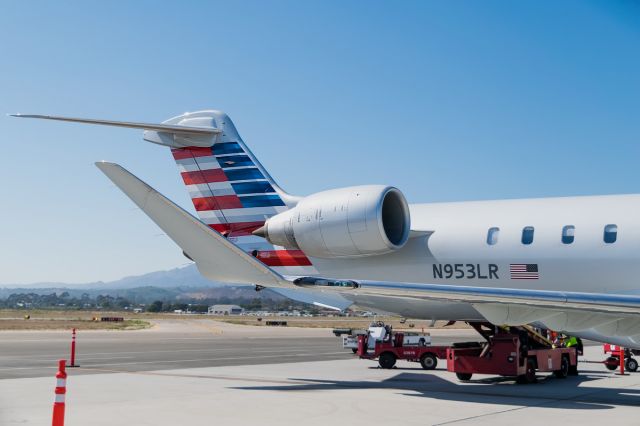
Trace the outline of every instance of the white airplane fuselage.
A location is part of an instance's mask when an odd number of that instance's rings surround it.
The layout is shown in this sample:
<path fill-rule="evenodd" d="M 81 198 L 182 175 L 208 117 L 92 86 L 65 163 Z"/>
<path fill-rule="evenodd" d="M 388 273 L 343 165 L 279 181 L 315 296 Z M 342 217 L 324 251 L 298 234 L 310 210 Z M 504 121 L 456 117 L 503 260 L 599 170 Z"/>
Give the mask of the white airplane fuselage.
<path fill-rule="evenodd" d="M 384 255 L 343 259 L 311 259 L 320 275 L 327 277 L 442 284 L 452 283 L 475 286 L 599 293 L 640 294 L 635 269 L 640 262 L 640 226 L 636 214 L 640 209 L 640 195 L 614 195 L 423 204 L 410 205 L 412 228 L 428 231 L 428 235 L 413 238 L 400 250 Z M 420 303 L 366 296 L 353 298 L 358 305 L 413 317 L 436 319 L 482 319 L 481 315 L 468 304 L 425 301 Z M 512 276 L 510 265 L 537 265 L 537 274 L 518 274 L 517 266 Z M 617 232 L 614 242 L 605 242 L 605 228 L 614 225 Z M 524 227 L 533 227 L 533 240 L 528 244 L 522 243 Z M 497 228 L 499 233 L 491 245 L 488 240 L 490 228 Z M 564 227 L 573 227 L 573 242 L 568 235 L 563 242 Z"/>

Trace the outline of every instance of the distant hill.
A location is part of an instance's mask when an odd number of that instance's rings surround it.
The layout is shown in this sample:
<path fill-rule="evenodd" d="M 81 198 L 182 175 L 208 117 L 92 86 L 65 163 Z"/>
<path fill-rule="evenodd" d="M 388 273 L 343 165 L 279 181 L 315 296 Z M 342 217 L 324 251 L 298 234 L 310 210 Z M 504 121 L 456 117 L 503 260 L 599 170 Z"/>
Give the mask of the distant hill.
<path fill-rule="evenodd" d="M 195 265 L 190 265 L 185 267 L 172 269 L 167 271 L 157 271 L 138 276 L 132 276 L 109 282 L 82 284 L 80 288 L 89 288 L 98 286 L 103 289 L 124 289 L 150 286 L 158 288 L 193 287 L 222 287 L 221 283 L 211 281 L 205 278 L 200 274 Z"/>
<path fill-rule="evenodd" d="M 194 264 L 190 266 L 163 271 L 153 272 L 138 276 L 132 276 L 109 282 L 98 282 L 75 284 L 52 282 L 47 282 L 24 285 L 0 284 L 0 299 L 4 299 L 13 294 L 33 293 L 43 295 L 66 292 L 72 297 L 81 297 L 85 293 L 92 296 L 107 295 L 114 297 L 122 297 L 136 303 L 145 303 L 156 300 L 187 301 L 185 300 L 214 301 L 224 302 L 234 300 L 251 300 L 255 298 L 281 301 L 288 298 L 305 303 L 319 302 L 325 305 L 339 307 L 344 310 L 350 303 L 338 295 L 321 294 L 305 289 L 283 289 L 265 290 L 257 293 L 252 286 L 231 286 L 205 279 L 198 271 Z"/>
<path fill-rule="evenodd" d="M 194 265 L 190 265 L 185 267 L 162 271 L 153 272 L 142 275 L 125 277 L 118 280 L 107 282 L 100 281 L 88 283 L 74 284 L 55 282 L 43 282 L 24 285 L 14 284 L 0 284 L 0 288 L 10 288 L 15 289 L 20 288 L 29 289 L 58 289 L 62 288 L 73 289 L 129 289 L 141 287 L 171 288 L 182 287 L 221 287 L 221 283 L 208 280 L 202 276 Z"/>

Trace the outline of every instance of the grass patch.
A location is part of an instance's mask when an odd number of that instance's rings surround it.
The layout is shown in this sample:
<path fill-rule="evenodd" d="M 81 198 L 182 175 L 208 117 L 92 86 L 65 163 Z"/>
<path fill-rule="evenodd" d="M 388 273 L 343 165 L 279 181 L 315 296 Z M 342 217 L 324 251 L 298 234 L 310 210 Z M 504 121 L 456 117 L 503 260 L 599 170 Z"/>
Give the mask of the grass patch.
<path fill-rule="evenodd" d="M 126 319 L 122 322 L 109 322 L 93 321 L 89 319 L 68 318 L 30 319 L 0 318 L 0 330 L 68 330 L 75 328 L 80 331 L 85 330 L 138 330 L 151 327 L 151 323 L 147 321 L 136 319 Z"/>

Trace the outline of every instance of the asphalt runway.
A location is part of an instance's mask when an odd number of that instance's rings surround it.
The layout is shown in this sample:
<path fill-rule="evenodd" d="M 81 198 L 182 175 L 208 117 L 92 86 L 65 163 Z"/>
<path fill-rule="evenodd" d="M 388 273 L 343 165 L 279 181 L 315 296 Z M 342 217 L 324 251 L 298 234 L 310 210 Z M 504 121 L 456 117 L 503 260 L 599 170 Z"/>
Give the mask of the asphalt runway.
<path fill-rule="evenodd" d="M 353 358 L 351 352 L 341 348 L 341 339 L 336 337 L 328 329 L 282 329 L 225 324 L 207 320 L 192 320 L 174 321 L 158 321 L 154 329 L 135 331 L 87 331 L 78 333 L 76 362 L 81 367 L 73 369 L 73 375 L 112 372 L 132 372 L 190 368 L 285 363 L 349 359 Z M 57 331 L 0 332 L 0 379 L 53 376 L 59 359 L 69 359 L 71 336 L 69 332 Z M 433 344 L 446 344 L 456 341 L 476 340 L 476 336 L 469 330 L 453 330 L 445 335 L 432 335 Z"/>

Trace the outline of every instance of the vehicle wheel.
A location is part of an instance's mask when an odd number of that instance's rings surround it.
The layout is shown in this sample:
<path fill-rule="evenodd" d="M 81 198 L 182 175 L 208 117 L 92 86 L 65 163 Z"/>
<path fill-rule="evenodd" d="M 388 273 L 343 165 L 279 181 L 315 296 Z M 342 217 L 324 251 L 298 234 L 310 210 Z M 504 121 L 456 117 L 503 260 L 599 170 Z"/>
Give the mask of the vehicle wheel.
<path fill-rule="evenodd" d="M 379 356 L 379 363 L 380 367 L 385 369 L 389 369 L 393 368 L 396 363 L 396 358 L 394 354 L 387 352 L 385 352 Z"/>
<path fill-rule="evenodd" d="M 432 370 L 436 368 L 437 364 L 437 357 L 431 353 L 426 353 L 421 357 L 420 362 L 424 370 Z"/>
<path fill-rule="evenodd" d="M 577 376 L 579 374 L 577 365 L 573 366 L 570 366 L 569 369 L 569 375 L 573 376 Z"/>
<path fill-rule="evenodd" d="M 627 370 L 633 372 L 637 371 L 638 367 L 638 361 L 633 358 L 627 358 L 625 362 L 625 366 Z"/>
<path fill-rule="evenodd" d="M 472 373 L 456 373 L 457 378 L 461 381 L 467 381 L 471 379 L 472 375 Z"/>
<path fill-rule="evenodd" d="M 533 359 L 527 359 L 527 366 L 525 374 L 517 377 L 517 383 L 522 384 L 529 384 L 536 383 L 537 381 L 535 363 Z"/>
<path fill-rule="evenodd" d="M 353 348 L 351 349 L 354 354 L 355 354 L 359 351 L 358 350 L 357 348 Z"/>
<path fill-rule="evenodd" d="M 567 356 L 562 356 L 561 361 L 560 369 L 555 371 L 554 372 L 555 377 L 558 378 L 563 379 L 567 377 L 569 373 L 569 370 L 570 364 Z"/>
<path fill-rule="evenodd" d="M 605 365 L 607 369 L 611 371 L 615 371 L 619 366 L 619 362 L 618 358 L 612 357 L 610 357 L 605 360 Z"/>

